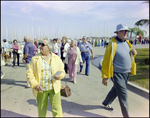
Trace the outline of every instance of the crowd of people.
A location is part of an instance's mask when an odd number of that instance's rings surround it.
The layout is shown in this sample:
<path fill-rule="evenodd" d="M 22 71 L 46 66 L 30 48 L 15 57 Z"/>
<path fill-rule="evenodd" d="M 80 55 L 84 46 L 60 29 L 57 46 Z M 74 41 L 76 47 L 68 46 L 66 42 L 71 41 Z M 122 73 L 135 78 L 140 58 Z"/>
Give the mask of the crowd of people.
<path fill-rule="evenodd" d="M 26 70 L 27 85 L 25 88 L 33 88 L 33 93 L 37 101 L 38 113 L 38 117 L 45 117 L 46 115 L 48 100 L 48 96 L 49 98 L 53 116 L 56 117 L 56 116 L 60 117 L 63 116 L 62 112 L 60 92 L 61 86 L 61 79 L 65 78 L 65 75 L 69 72 L 69 77 L 71 81 L 75 84 L 77 83 L 77 73 L 78 65 L 80 65 L 80 69 L 79 73 L 81 73 L 83 69 L 83 65 L 86 60 L 85 75 L 89 77 L 90 71 L 89 73 L 90 64 L 90 52 L 93 59 L 94 55 L 92 48 L 94 47 L 98 47 L 102 46 L 106 47 L 106 50 L 102 64 L 102 71 L 101 69 L 102 77 L 102 83 L 107 86 L 108 80 L 110 77 L 114 84 L 111 90 L 102 104 L 109 110 L 114 110 L 110 105 L 114 100 L 118 96 L 123 116 L 125 117 L 129 117 L 128 109 L 127 94 L 127 90 L 126 86 L 130 72 L 135 75 L 136 68 L 134 67 L 135 63 L 134 58 L 137 53 L 136 50 L 131 50 L 131 44 L 126 40 L 129 30 L 126 24 L 118 24 L 115 33 L 118 35 L 110 40 L 98 39 L 94 40 L 89 39 L 85 36 L 79 40 L 69 40 L 64 35 L 61 40 L 57 38 L 50 40 L 46 38 L 39 42 L 37 42 L 37 39 L 32 40 L 27 36 L 24 37 L 25 44 L 23 48 L 23 55 L 22 62 L 25 64 Z M 8 65 L 8 61 L 11 57 L 11 45 L 4 38 L 1 52 L 2 56 L 5 60 L 6 65 Z M 15 39 L 12 46 L 13 60 L 13 67 L 15 67 L 16 57 L 17 59 L 17 65 L 19 66 L 20 47 L 17 43 L 17 40 Z M 61 75 L 56 75 L 54 74 L 59 71 L 61 71 Z M 1 78 L 4 74 L 1 69 Z M 125 48 L 124 52 L 121 52 L 124 50 L 121 48 Z M 130 58 L 131 58 L 132 56 L 132 62 Z"/>

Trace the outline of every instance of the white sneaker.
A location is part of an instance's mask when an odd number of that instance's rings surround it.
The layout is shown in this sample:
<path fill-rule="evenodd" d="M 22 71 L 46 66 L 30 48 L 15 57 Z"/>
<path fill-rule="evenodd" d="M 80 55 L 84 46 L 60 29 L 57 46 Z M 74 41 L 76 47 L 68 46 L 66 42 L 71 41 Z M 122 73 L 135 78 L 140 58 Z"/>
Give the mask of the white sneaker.
<path fill-rule="evenodd" d="M 2 74 L 1 79 L 4 77 L 5 73 L 3 73 L 3 76 Z"/>
<path fill-rule="evenodd" d="M 74 84 L 76 84 L 76 81 L 74 81 Z"/>

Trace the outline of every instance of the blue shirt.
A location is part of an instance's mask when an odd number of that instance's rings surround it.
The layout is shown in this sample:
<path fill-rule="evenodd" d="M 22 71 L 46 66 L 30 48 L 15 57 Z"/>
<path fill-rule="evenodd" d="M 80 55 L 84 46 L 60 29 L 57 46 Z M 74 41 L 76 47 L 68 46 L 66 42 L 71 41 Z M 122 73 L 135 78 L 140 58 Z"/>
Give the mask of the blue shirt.
<path fill-rule="evenodd" d="M 79 48 L 81 52 L 90 52 L 88 51 L 92 50 L 92 45 L 88 42 L 87 41 L 84 45 L 83 41 L 81 44 L 80 42 Z"/>
<path fill-rule="evenodd" d="M 131 72 L 131 69 L 132 65 L 130 55 L 130 49 L 128 43 L 127 44 L 126 39 L 123 43 L 122 40 L 117 37 L 116 36 L 117 42 L 117 47 L 116 54 L 113 61 L 113 66 L 114 72 L 122 73 L 126 73 Z"/>
<path fill-rule="evenodd" d="M 11 46 L 8 42 L 4 42 L 6 43 L 3 43 L 3 48 L 6 49 L 10 49 L 11 47 Z"/>
<path fill-rule="evenodd" d="M 34 45 L 32 44 L 28 41 L 28 43 L 27 41 L 24 47 L 23 54 L 28 54 L 27 58 L 25 59 L 27 64 L 28 63 L 32 60 L 31 59 L 34 55 Z"/>

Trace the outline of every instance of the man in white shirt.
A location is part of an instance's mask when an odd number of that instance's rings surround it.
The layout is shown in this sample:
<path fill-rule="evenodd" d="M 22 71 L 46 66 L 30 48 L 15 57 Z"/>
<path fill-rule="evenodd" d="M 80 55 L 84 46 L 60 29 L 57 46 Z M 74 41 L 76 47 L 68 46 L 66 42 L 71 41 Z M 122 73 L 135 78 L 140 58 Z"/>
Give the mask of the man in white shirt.
<path fill-rule="evenodd" d="M 58 47 L 57 39 L 53 39 L 53 54 L 54 52 L 57 56 L 58 55 L 59 45 Z"/>

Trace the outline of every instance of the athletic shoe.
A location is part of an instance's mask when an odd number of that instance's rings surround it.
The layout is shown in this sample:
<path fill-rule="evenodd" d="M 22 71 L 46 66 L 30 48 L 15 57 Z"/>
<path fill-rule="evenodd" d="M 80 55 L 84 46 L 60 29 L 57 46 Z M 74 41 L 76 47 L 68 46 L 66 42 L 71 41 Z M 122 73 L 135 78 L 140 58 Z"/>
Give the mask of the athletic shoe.
<path fill-rule="evenodd" d="M 102 103 L 105 107 L 107 110 L 113 110 L 113 109 L 110 104 L 106 105 L 103 103 Z"/>

